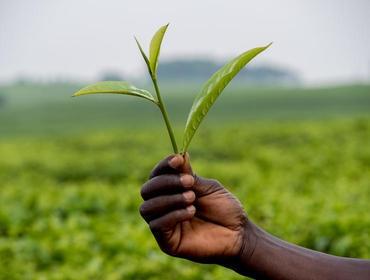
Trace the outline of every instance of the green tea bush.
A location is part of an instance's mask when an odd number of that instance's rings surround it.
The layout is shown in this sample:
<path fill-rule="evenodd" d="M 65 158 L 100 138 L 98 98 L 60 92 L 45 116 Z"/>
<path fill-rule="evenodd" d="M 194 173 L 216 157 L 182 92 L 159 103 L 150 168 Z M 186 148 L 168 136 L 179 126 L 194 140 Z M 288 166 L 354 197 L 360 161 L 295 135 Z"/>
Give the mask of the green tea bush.
<path fill-rule="evenodd" d="M 202 265 L 166 256 L 158 248 L 146 224 L 139 216 L 138 207 L 141 203 L 140 188 L 155 163 L 168 154 L 170 148 L 162 129 L 153 128 L 143 131 L 137 130 L 104 131 L 87 135 L 62 137 L 48 137 L 4 138 L 0 142 L 0 279 L 173 279 L 175 274 L 177 279 L 240 279 L 237 274 L 220 267 L 209 265 Z M 217 126 L 209 125 L 201 130 L 190 151 L 194 168 L 198 174 L 218 179 L 240 198 L 251 219 L 271 233 L 284 239 L 314 249 L 343 256 L 370 258 L 369 214 L 370 180 L 370 119 L 349 120 L 293 121 L 280 122 L 264 121 Z"/>

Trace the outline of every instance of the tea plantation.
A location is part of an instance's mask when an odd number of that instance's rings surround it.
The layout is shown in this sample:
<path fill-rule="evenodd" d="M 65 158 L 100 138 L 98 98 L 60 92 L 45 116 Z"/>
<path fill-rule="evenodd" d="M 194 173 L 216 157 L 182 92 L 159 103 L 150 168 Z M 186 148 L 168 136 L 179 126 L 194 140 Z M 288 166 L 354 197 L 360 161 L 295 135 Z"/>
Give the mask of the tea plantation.
<path fill-rule="evenodd" d="M 121 97 L 122 103 L 103 98 L 67 99 L 72 87 L 46 88 L 42 86 L 9 86 L 0 88 L 5 100 L 0 113 L 0 279 L 217 279 L 241 279 L 236 273 L 214 265 L 202 265 L 166 256 L 158 248 L 138 210 L 141 201 L 140 188 L 154 164 L 171 152 L 170 144 L 159 115 L 146 104 L 141 105 Z M 198 174 L 218 179 L 239 198 L 253 221 L 271 233 L 283 239 L 317 250 L 343 256 L 370 258 L 370 87 L 357 87 L 351 96 L 349 88 L 312 91 L 268 90 L 265 95 L 242 95 L 236 89 L 232 98 L 222 98 L 201 128 L 190 148 L 193 167 Z M 170 99 L 169 105 L 176 122 L 176 131 L 180 137 L 183 127 L 178 123 L 184 119 L 191 100 L 180 96 Z"/>

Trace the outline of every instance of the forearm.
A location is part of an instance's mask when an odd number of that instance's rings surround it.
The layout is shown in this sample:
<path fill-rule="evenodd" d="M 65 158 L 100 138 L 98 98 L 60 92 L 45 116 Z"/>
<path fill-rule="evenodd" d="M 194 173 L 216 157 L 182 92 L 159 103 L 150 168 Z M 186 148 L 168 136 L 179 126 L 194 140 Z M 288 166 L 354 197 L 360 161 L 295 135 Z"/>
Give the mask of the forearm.
<path fill-rule="evenodd" d="M 370 279 L 370 261 L 357 259 L 338 257 L 314 251 L 285 242 L 265 232 L 250 222 L 249 222 L 245 237 L 246 241 L 240 256 L 233 264 L 225 265 L 244 275 L 258 279 L 300 279 L 304 280 L 309 279 Z"/>

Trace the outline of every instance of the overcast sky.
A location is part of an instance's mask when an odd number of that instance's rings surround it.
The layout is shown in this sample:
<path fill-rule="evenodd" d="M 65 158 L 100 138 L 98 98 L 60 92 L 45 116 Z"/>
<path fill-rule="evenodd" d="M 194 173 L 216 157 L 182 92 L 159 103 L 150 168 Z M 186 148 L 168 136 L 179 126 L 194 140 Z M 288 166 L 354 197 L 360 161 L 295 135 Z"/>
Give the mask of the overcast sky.
<path fill-rule="evenodd" d="M 256 59 L 254 63 L 271 63 L 287 67 L 299 72 L 307 83 L 324 83 L 362 81 L 370 80 L 370 0 L 268 0 L 264 1 L 232 0 L 223 1 L 211 0 L 188 0 L 184 1 L 158 0 L 154 1 L 98 0 L 62 0 L 58 1 L 46 0 L 0 0 L 0 81 L 8 81 L 20 76 L 33 77 L 45 79 L 58 77 L 89 80 L 97 78 L 102 71 L 110 69 L 133 75 L 144 69 L 142 62 L 133 39 L 135 33 L 146 47 L 155 29 L 167 22 L 171 23 L 166 36 L 162 51 L 161 58 L 201 56 L 208 56 L 220 59 L 234 56 L 247 49 L 274 41 L 272 48 Z"/>

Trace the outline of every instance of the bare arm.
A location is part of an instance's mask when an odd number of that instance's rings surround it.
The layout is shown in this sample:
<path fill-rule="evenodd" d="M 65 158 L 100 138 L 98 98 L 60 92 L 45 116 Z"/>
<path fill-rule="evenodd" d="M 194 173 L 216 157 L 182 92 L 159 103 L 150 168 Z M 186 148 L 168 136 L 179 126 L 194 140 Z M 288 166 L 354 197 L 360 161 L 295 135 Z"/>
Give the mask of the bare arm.
<path fill-rule="evenodd" d="M 153 171 L 149 180 L 142 187 L 142 196 L 145 200 L 140 209 L 141 214 L 148 224 L 161 249 L 169 255 L 184 258 L 197 262 L 219 264 L 232 269 L 243 275 L 259 279 L 370 279 L 370 261 L 338 257 L 314 251 L 285 242 L 265 232 L 254 224 L 247 217 L 239 201 L 216 180 L 202 178 L 193 174 L 188 158 L 177 155 L 168 157 L 160 162 Z"/>
<path fill-rule="evenodd" d="M 365 260 L 339 257 L 322 253 L 291 244 L 275 237 L 267 233 L 252 223 L 250 221 L 246 231 L 245 244 L 236 262 L 225 263 L 225 266 L 233 269 L 239 273 L 257 279 L 299 279 L 303 280 L 314 279 L 318 280 L 323 279 L 370 279 L 370 260 Z"/>

